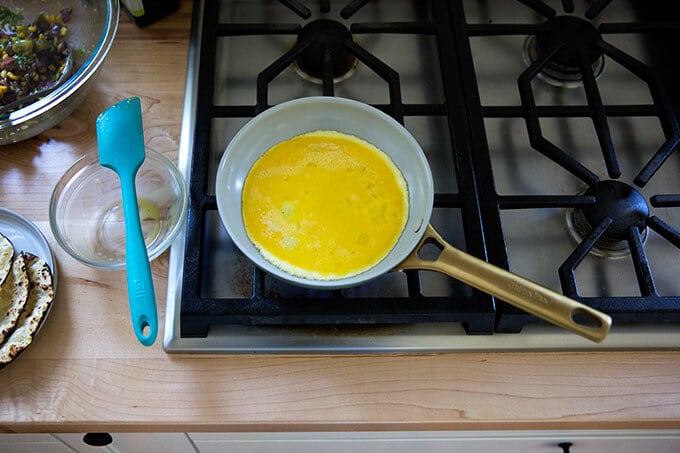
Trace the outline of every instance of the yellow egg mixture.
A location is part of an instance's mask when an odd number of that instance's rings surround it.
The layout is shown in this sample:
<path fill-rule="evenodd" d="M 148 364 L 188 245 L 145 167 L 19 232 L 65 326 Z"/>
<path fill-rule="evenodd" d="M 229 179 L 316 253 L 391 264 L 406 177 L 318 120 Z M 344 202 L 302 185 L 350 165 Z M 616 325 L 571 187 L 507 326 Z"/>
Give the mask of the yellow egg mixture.
<path fill-rule="evenodd" d="M 287 272 L 300 277 L 322 280 L 340 279 L 360 273 L 374 266 L 388 254 L 397 242 L 408 218 L 408 188 L 401 172 L 386 154 L 371 144 L 354 136 L 332 131 L 316 131 L 297 136 L 273 146 L 255 162 L 245 180 L 242 193 L 242 214 L 246 231 L 250 239 L 268 261 Z"/>

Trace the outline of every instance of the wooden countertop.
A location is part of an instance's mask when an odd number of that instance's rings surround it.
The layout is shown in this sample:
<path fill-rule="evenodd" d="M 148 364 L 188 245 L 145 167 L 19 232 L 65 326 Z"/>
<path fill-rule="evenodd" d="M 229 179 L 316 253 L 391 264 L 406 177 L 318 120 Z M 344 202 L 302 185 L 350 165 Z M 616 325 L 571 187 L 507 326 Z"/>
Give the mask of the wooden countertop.
<path fill-rule="evenodd" d="M 58 290 L 52 311 L 35 342 L 17 361 L 0 371 L 0 432 L 345 430 L 524 429 L 607 429 L 680 428 L 680 351 L 596 353 L 460 353 L 402 356 L 167 355 L 162 348 L 162 328 L 157 342 L 149 349 L 138 344 L 130 328 L 124 273 L 97 271 L 80 264 L 63 252 L 52 237 L 48 221 L 48 205 L 51 191 L 61 174 L 79 156 L 96 148 L 94 120 L 103 109 L 128 96 L 139 96 L 143 104 L 146 142 L 175 160 L 179 141 L 192 3 L 183 0 L 180 11 L 147 29 L 138 29 L 123 15 L 115 42 L 99 78 L 85 102 L 59 126 L 23 143 L 0 147 L 0 205 L 32 219 L 47 237 L 58 262 Z M 168 253 L 152 264 L 162 327 L 164 315 Z"/>

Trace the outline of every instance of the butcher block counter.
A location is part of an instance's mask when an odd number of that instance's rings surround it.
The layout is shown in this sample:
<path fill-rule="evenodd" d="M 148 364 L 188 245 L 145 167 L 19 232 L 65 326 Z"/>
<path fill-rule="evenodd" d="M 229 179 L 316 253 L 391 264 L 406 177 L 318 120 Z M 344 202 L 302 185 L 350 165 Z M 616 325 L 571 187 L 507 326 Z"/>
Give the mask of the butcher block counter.
<path fill-rule="evenodd" d="M 162 329 L 153 347 L 140 346 L 131 329 L 124 272 L 94 271 L 71 258 L 56 243 L 49 227 L 48 208 L 51 191 L 60 176 L 76 158 L 96 149 L 95 119 L 101 111 L 127 97 L 138 96 L 142 103 L 146 144 L 176 160 L 181 126 L 192 4 L 183 0 L 179 12 L 143 30 L 122 15 L 117 37 L 95 86 L 84 103 L 60 125 L 32 139 L 0 148 L 0 205 L 30 218 L 45 234 L 57 261 L 57 290 L 53 308 L 33 344 L 16 361 L 0 371 L 0 432 L 300 431 L 393 430 L 525 430 L 680 429 L 680 351 L 480 353 L 476 352 L 415 355 L 328 356 L 320 355 L 211 355 L 167 354 L 162 347 Z M 152 263 L 160 322 L 163 327 L 169 256 L 168 252 Z"/>

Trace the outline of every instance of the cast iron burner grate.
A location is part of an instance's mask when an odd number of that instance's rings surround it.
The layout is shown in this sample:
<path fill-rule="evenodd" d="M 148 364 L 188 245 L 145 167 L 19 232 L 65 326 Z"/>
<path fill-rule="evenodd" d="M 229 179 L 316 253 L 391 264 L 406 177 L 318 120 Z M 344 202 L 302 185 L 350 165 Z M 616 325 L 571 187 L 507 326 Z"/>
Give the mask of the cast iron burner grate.
<path fill-rule="evenodd" d="M 267 5 L 288 8 L 296 20 L 272 23 L 226 21 L 219 2 L 196 2 L 195 12 L 202 27 L 193 138 L 190 167 L 190 200 L 185 243 L 180 318 L 181 337 L 204 337 L 212 325 L 283 326 L 366 325 L 443 322 L 462 323 L 468 333 L 519 332 L 525 324 L 539 320 L 461 284 L 454 295 L 427 295 L 422 272 L 404 272 L 406 295 L 362 296 L 362 290 L 314 291 L 287 286 L 244 262 L 242 257 L 219 260 L 209 270 L 206 261 L 228 240 L 209 232 L 209 225 L 218 215 L 210 180 L 213 142 L 211 130 L 221 119 L 246 120 L 269 108 L 275 82 L 294 66 L 301 66 L 316 79 L 318 94 L 333 96 L 339 89 L 338 81 L 350 73 L 345 83 L 351 83 L 366 70 L 387 87 L 389 102 L 372 104 L 403 123 L 415 118 L 443 118 L 451 146 L 435 150 L 439 155 L 427 156 L 435 162 L 451 161 L 456 190 L 439 190 L 435 195 L 435 210 L 442 212 L 442 219 L 460 216 L 466 251 L 512 271 L 502 219 L 503 213 L 561 209 L 569 219 L 575 211 L 587 221 L 571 254 L 554 270 L 565 294 L 613 316 L 615 326 L 619 322 L 657 323 L 680 322 L 680 294 L 660 296 L 645 249 L 644 233 L 651 231 L 667 240 L 669 247 L 680 248 L 678 228 L 655 215 L 657 209 L 680 209 L 679 183 L 672 193 L 648 193 L 655 177 L 671 159 L 680 137 L 672 99 L 654 68 L 664 65 L 640 61 L 609 42 L 608 35 L 635 33 L 653 38 L 662 31 L 676 34 L 680 29 L 660 15 L 657 21 L 607 23 L 602 17 L 611 1 L 593 1 L 578 18 L 574 1 L 562 0 L 563 16 L 545 2 L 525 0 L 511 3 L 515 8 L 532 10 L 543 19 L 534 23 L 467 22 L 464 0 L 413 2 L 421 13 L 410 19 L 370 22 L 353 19 L 373 2 L 366 1 L 307 3 L 281 0 Z M 498 118 L 524 121 L 532 150 L 583 182 L 583 191 L 569 195 L 497 193 L 485 122 Z M 361 38 L 385 35 L 425 35 L 435 40 L 444 101 L 440 102 L 406 102 L 402 97 L 402 74 L 361 44 Z M 597 188 L 619 189 L 630 168 L 623 168 L 610 129 L 610 120 L 629 117 L 658 118 L 662 131 L 659 148 L 624 183 L 642 197 L 646 211 L 634 211 L 634 222 L 617 227 L 616 211 L 597 211 L 598 202 L 605 198 Z M 514 75 L 521 105 L 483 105 L 470 40 L 501 36 L 522 36 L 537 43 L 527 68 Z M 291 43 L 252 77 L 256 86 L 254 101 L 229 104 L 216 101 L 217 44 L 220 40 L 241 39 L 254 36 L 266 38 L 290 37 Z M 640 296 L 581 296 L 576 271 L 597 246 L 608 230 L 623 244 L 633 262 L 640 291 Z M 593 169 L 544 135 L 542 127 L 544 119 L 584 118 L 592 122 L 605 173 Z M 653 103 L 606 105 L 599 89 L 602 60 L 612 60 L 648 85 Z M 535 88 L 546 72 L 558 70 L 578 78 L 587 102 L 583 105 L 548 105 L 536 103 Z M 215 296 L 202 288 L 208 272 L 232 275 L 237 269 L 250 295 L 234 297 Z M 321 24 L 324 30 L 329 24 L 318 20 L 337 22 L 338 38 L 319 44 L 305 32 Z M 567 42 L 564 33 L 551 34 L 551 26 L 566 24 L 568 30 L 587 29 L 587 38 Z M 311 54 L 323 56 L 318 64 L 303 63 Z M 487 8 L 511 4 L 503 0 L 488 3 Z M 603 24 L 590 25 L 594 18 Z"/>
<path fill-rule="evenodd" d="M 199 78 L 190 183 L 190 201 L 186 241 L 180 317 L 180 336 L 185 337 L 204 337 L 213 325 L 292 326 L 296 328 L 347 325 L 385 325 L 440 322 L 461 323 L 468 334 L 492 334 L 495 321 L 495 307 L 491 297 L 464 287 L 454 296 L 428 294 L 421 272 L 407 270 L 396 284 L 403 285 L 404 294 L 391 295 L 393 280 L 386 281 L 386 295 L 366 294 L 362 287 L 345 290 L 322 291 L 291 287 L 254 267 L 242 275 L 244 285 L 250 287 L 246 297 L 215 297 L 202 289 L 202 282 L 207 272 L 206 257 L 224 245 L 206 232 L 206 224 L 217 217 L 215 200 L 210 183 L 211 127 L 217 121 L 224 119 L 248 119 L 267 109 L 277 80 L 292 70 L 305 73 L 297 83 L 317 85 L 318 94 L 332 96 L 341 80 L 353 83 L 352 71 L 360 64 L 362 72 L 371 73 L 385 88 L 390 102 L 373 105 L 403 123 L 409 117 L 445 119 L 453 149 L 439 149 L 439 153 L 449 153 L 459 175 L 457 192 L 441 191 L 435 194 L 434 208 L 443 217 L 461 217 L 465 235 L 465 246 L 468 252 L 484 258 L 484 245 L 473 179 L 465 176 L 472 173 L 469 156 L 454 149 L 468 149 L 464 116 L 446 113 L 461 111 L 462 104 L 459 75 L 456 71 L 452 36 L 448 28 L 448 10 L 445 1 L 420 2 L 423 15 L 410 21 L 386 22 L 359 22 L 352 19 L 368 2 L 342 3 L 342 9 L 329 2 L 322 2 L 313 9 L 300 2 L 281 2 L 299 18 L 293 23 L 239 23 L 222 20 L 219 2 L 205 2 L 203 13 Z M 446 95 L 444 103 L 405 103 L 402 99 L 402 90 L 399 72 L 359 43 L 353 36 L 369 37 L 386 33 L 425 35 L 433 39 L 444 63 L 440 69 Z M 255 104 L 233 105 L 215 102 L 216 42 L 250 36 L 271 37 L 291 36 L 292 46 L 282 46 L 282 52 L 252 77 L 256 80 Z M 218 272 L 231 273 L 235 269 L 223 268 L 217 263 Z M 237 257 L 239 269 L 248 267 Z"/>
<path fill-rule="evenodd" d="M 608 41 L 607 34 L 640 33 L 649 36 L 648 45 L 660 44 L 654 39 L 658 33 L 670 29 L 663 13 L 657 12 L 656 22 L 604 23 L 596 27 L 590 20 L 600 19 L 612 1 L 592 1 L 581 18 L 574 16 L 574 2 L 562 1 L 565 15 L 559 15 L 555 9 L 541 1 L 519 1 L 546 19 L 540 24 L 466 24 L 467 37 L 527 34 L 534 49 L 527 68 L 516 76 L 521 106 L 476 106 L 481 101 L 474 94 L 469 101 L 473 134 L 484 134 L 483 118 L 520 118 L 525 120 L 530 147 L 582 181 L 587 187 L 585 193 L 563 196 L 504 196 L 495 191 L 491 178 L 492 164 L 485 143 L 476 142 L 475 164 L 480 180 L 490 179 L 480 185 L 484 222 L 487 227 L 490 261 L 501 266 L 508 266 L 508 257 L 504 250 L 494 249 L 494 245 L 503 243 L 501 217 L 503 210 L 546 208 L 564 208 L 570 228 L 577 230 L 577 246 L 558 268 L 563 293 L 573 298 L 612 315 L 614 323 L 659 323 L 680 321 L 680 299 L 677 295 L 661 296 L 655 284 L 653 268 L 648 259 L 644 244 L 649 228 L 665 239 L 669 248 L 680 246 L 680 233 L 675 225 L 670 225 L 653 214 L 653 208 L 679 208 L 680 197 L 676 194 L 652 194 L 647 200 L 640 192 L 668 160 L 680 141 L 677 119 L 671 99 L 660 80 L 659 61 L 654 67 L 637 59 Z M 577 269 L 589 254 L 612 256 L 629 255 L 632 260 L 640 296 L 583 297 L 579 292 Z M 623 174 L 610 128 L 610 120 L 629 116 L 658 118 L 661 125 L 660 145 L 646 162 L 642 162 L 632 176 L 632 184 L 622 183 Z M 543 134 L 543 121 L 547 118 L 587 118 L 592 124 L 607 174 L 601 175 L 574 157 L 574 153 L 555 144 Z M 648 105 L 604 105 L 597 78 L 605 67 L 604 59 L 608 59 L 626 69 L 648 87 L 653 103 Z M 564 84 L 568 87 L 581 86 L 585 93 L 586 105 L 538 105 L 534 97 L 541 78 L 554 85 L 560 85 L 556 80 L 570 81 L 579 80 L 579 84 Z M 500 304 L 497 332 L 518 332 L 531 317 L 508 305 Z M 468 83 L 473 83 L 474 73 L 467 70 Z M 464 61 L 462 67 L 471 67 Z"/>

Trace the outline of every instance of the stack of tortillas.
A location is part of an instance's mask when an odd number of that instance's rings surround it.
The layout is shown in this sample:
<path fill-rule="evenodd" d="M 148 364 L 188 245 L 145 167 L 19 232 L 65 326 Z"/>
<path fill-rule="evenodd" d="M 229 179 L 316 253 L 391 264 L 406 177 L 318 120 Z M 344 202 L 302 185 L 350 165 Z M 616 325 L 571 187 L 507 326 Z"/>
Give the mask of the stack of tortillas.
<path fill-rule="evenodd" d="M 47 263 L 44 259 L 29 253 L 16 253 L 12 243 L 9 239 L 0 233 L 0 369 L 8 364 L 30 345 L 37 330 L 46 314 L 48 309 L 54 298 L 54 293 L 52 273 Z"/>

